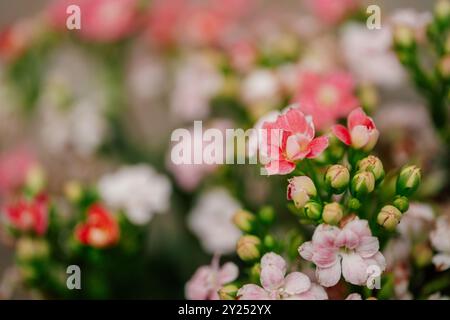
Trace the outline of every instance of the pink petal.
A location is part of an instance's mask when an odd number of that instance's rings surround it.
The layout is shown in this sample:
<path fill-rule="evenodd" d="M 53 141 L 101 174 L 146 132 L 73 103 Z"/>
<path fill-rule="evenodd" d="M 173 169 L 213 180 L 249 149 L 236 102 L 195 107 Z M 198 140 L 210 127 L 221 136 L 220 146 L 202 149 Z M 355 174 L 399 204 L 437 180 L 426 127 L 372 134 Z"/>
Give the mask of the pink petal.
<path fill-rule="evenodd" d="M 293 132 L 294 133 L 305 133 L 308 127 L 308 124 L 305 118 L 305 115 L 297 108 L 290 108 L 285 115 L 287 123 L 288 123 L 289 127 L 289 131 Z"/>
<path fill-rule="evenodd" d="M 381 273 L 382 272 L 386 269 L 386 260 L 382 253 L 381 252 L 377 252 L 376 254 L 369 258 L 365 258 L 364 260 L 366 264 L 366 265 L 370 266 L 373 265 L 377 265 L 380 269 Z"/>
<path fill-rule="evenodd" d="M 367 220 L 361 219 L 354 219 L 346 224 L 344 228 L 346 230 L 350 230 L 357 234 L 359 237 L 372 236 L 372 234 Z"/>
<path fill-rule="evenodd" d="M 300 294 L 308 290 L 311 286 L 311 282 L 309 278 L 304 274 L 300 272 L 292 272 L 286 276 L 284 286 L 285 292 L 291 295 L 296 294 Z"/>
<path fill-rule="evenodd" d="M 353 294 L 349 294 L 345 300 L 362 300 L 362 298 L 360 294 L 356 293 L 351 293 Z"/>
<path fill-rule="evenodd" d="M 270 297 L 266 291 L 262 288 L 256 285 L 252 284 L 248 284 L 243 286 L 243 287 L 239 289 L 237 295 L 239 300 L 270 300 Z"/>
<path fill-rule="evenodd" d="M 356 251 L 362 258 L 367 258 L 371 257 L 377 253 L 379 249 L 379 242 L 377 238 L 372 236 L 364 237 L 362 237 L 358 247 L 357 246 Z"/>
<path fill-rule="evenodd" d="M 269 175 L 283 175 L 291 173 L 295 168 L 295 164 L 292 162 L 284 160 L 280 160 L 282 161 L 272 161 L 268 164 L 265 167 L 266 173 Z"/>
<path fill-rule="evenodd" d="M 238 277 L 239 271 L 238 267 L 233 263 L 232 262 L 228 262 L 223 265 L 219 272 L 219 280 L 220 284 L 226 284 L 233 281 Z"/>
<path fill-rule="evenodd" d="M 336 247 L 335 245 L 335 241 L 340 232 L 340 229 L 334 226 L 329 225 L 325 224 L 320 224 L 316 229 L 313 235 L 312 240 L 314 247 L 327 248 L 331 248 Z"/>
<path fill-rule="evenodd" d="M 345 127 L 342 125 L 338 124 L 333 126 L 332 129 L 333 134 L 341 141 L 347 145 L 350 145 L 351 143 L 351 139 L 350 134 L 346 127 Z"/>
<path fill-rule="evenodd" d="M 351 131 L 355 126 L 360 125 L 365 125 L 368 117 L 367 116 L 362 109 L 363 108 L 358 108 L 354 110 L 349 114 L 347 122 L 348 129 Z"/>
<path fill-rule="evenodd" d="M 310 241 L 303 243 L 298 249 L 298 251 L 301 257 L 308 261 L 311 261 L 313 256 L 314 250 L 313 246 L 311 241 Z"/>
<path fill-rule="evenodd" d="M 324 136 L 322 136 L 312 140 L 309 145 L 310 150 L 311 149 L 310 153 L 305 157 L 309 158 L 314 158 L 318 156 L 327 148 L 329 144 L 328 137 Z"/>
<path fill-rule="evenodd" d="M 318 267 L 323 268 L 328 268 L 334 265 L 336 262 L 338 258 L 337 249 L 333 247 L 334 248 L 318 248 L 316 247 L 313 255 L 312 260 Z"/>
<path fill-rule="evenodd" d="M 320 285 L 327 287 L 329 287 L 333 286 L 337 284 L 341 276 L 341 264 L 339 260 L 334 264 L 334 265 L 328 268 L 321 268 L 317 267 L 316 272 L 316 277 Z"/>
<path fill-rule="evenodd" d="M 281 270 L 274 266 L 267 266 L 261 269 L 261 271 L 260 280 L 263 288 L 267 290 L 275 290 L 279 288 L 283 285 L 284 279 L 284 274 Z"/>
<path fill-rule="evenodd" d="M 340 233 L 337 238 L 336 241 L 336 246 L 341 247 L 346 247 L 349 249 L 355 249 L 360 243 L 360 238 L 356 233 L 349 229 L 344 228 Z"/>
<path fill-rule="evenodd" d="M 357 285 L 361 285 L 365 284 L 369 274 L 368 266 L 365 262 L 363 258 L 359 255 L 355 253 L 351 253 L 349 254 L 344 254 L 342 260 L 342 274 L 346 281 L 352 284 Z"/>
<path fill-rule="evenodd" d="M 272 252 L 268 253 L 267 253 L 262 257 L 261 262 L 261 268 L 263 269 L 266 267 L 270 266 L 275 267 L 282 271 L 283 274 L 287 273 L 286 272 L 286 263 L 284 259 L 279 255 Z"/>
<path fill-rule="evenodd" d="M 364 147 L 368 144 L 370 136 L 370 133 L 367 127 L 361 125 L 357 125 L 350 131 L 351 139 L 352 146 L 357 149 L 363 148 Z"/>
<path fill-rule="evenodd" d="M 446 254 L 442 253 L 443 254 L 435 254 L 437 255 L 433 256 L 432 261 L 438 271 L 444 271 L 450 268 L 450 254 Z"/>

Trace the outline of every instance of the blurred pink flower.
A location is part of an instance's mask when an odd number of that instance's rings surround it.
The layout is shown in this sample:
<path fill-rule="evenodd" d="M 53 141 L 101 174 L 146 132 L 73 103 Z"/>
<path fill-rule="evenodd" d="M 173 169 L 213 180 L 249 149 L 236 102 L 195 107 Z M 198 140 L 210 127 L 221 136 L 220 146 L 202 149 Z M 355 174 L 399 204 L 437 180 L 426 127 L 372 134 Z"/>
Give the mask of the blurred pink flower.
<path fill-rule="evenodd" d="M 368 268 L 373 265 L 379 267 L 381 272 L 385 270 L 385 260 L 383 256 L 379 251 L 379 242 L 377 238 L 373 237 L 367 221 L 356 218 L 348 223 L 341 229 L 331 225 L 322 224 L 317 227 L 314 233 L 312 240 L 305 243 L 299 247 L 299 253 L 305 260 L 313 262 L 316 266 L 316 276 L 320 284 L 326 287 L 330 287 L 337 284 L 342 274 L 345 280 L 350 283 L 356 285 L 365 285 L 370 273 Z"/>
<path fill-rule="evenodd" d="M 46 232 L 48 225 L 48 197 L 44 194 L 40 194 L 30 201 L 28 201 L 21 199 L 17 202 L 6 207 L 5 212 L 7 220 L 13 228 L 25 232 L 33 232 L 38 235 L 42 235 Z"/>
<path fill-rule="evenodd" d="M 347 118 L 347 128 L 340 124 L 333 126 L 332 130 L 336 137 L 347 145 L 352 145 L 353 148 L 357 149 L 361 149 L 366 152 L 371 151 L 378 141 L 379 133 L 372 119 L 365 114 L 361 107 L 352 111 Z"/>
<path fill-rule="evenodd" d="M 286 263 L 282 257 L 272 252 L 264 255 L 261 260 L 261 272 L 260 279 L 262 287 L 254 284 L 248 284 L 239 289 L 237 296 L 239 300 L 324 300 L 328 298 L 325 290 L 321 287 L 311 282 L 308 276 L 300 272 L 293 272 L 286 275 Z"/>
<path fill-rule="evenodd" d="M 328 24 L 335 24 L 339 22 L 348 15 L 357 9 L 359 5 L 357 0 L 338 0 L 340 1 L 332 0 L 306 0 L 307 4 L 313 12 L 323 23 Z"/>
<path fill-rule="evenodd" d="M 0 155 L 0 197 L 4 196 L 15 191 L 24 185 L 30 170 L 34 168 L 37 164 L 35 157 L 27 148 L 20 147 L 1 154 Z"/>
<path fill-rule="evenodd" d="M 221 268 L 219 265 L 219 257 L 215 256 L 212 261 L 211 265 L 201 266 L 187 283 L 185 290 L 186 298 L 192 300 L 219 300 L 218 290 L 224 285 L 233 281 L 238 277 L 239 271 L 237 266 L 231 262 L 225 263 Z"/>
<path fill-rule="evenodd" d="M 295 100 L 299 105 L 299 109 L 304 113 L 313 117 L 314 124 L 317 130 L 324 130 L 336 123 L 338 119 L 345 117 L 354 109 L 358 107 L 359 103 L 358 100 L 354 94 L 355 86 L 351 75 L 344 72 L 334 72 L 323 75 L 311 72 L 303 72 L 300 77 L 300 83 Z"/>
<path fill-rule="evenodd" d="M 348 295 L 345 300 L 362 300 L 362 296 L 358 293 L 352 293 Z"/>
<path fill-rule="evenodd" d="M 137 21 L 137 10 L 138 0 L 56 0 L 48 9 L 48 17 L 51 23 L 54 27 L 62 30 L 66 30 L 66 21 L 69 15 L 66 11 L 68 6 L 73 5 L 79 6 L 81 10 L 81 29 L 79 30 L 80 36 L 88 40 L 103 42 L 111 42 L 119 40 L 130 34 L 135 28 Z"/>
<path fill-rule="evenodd" d="M 262 152 L 267 155 L 269 162 L 265 165 L 268 175 L 279 174 L 287 174 L 291 172 L 295 169 L 295 161 L 307 158 L 314 158 L 320 155 L 328 146 L 328 137 L 322 136 L 314 139 L 315 133 L 314 125 L 311 119 L 307 117 L 297 108 L 289 108 L 286 112 L 282 114 L 273 122 L 265 122 L 262 129 L 265 130 L 266 136 L 262 146 L 263 148 Z"/>

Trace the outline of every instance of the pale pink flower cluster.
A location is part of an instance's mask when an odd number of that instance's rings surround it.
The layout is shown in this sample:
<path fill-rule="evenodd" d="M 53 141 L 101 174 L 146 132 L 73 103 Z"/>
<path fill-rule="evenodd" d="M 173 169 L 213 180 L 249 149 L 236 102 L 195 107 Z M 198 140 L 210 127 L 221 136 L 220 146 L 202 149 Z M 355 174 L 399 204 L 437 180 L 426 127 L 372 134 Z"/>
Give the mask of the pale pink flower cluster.
<path fill-rule="evenodd" d="M 201 266 L 195 273 L 191 279 L 187 282 L 185 290 L 187 299 L 194 300 L 218 300 L 219 298 L 218 291 L 222 286 L 235 280 L 238 276 L 239 271 L 237 266 L 231 262 L 225 263 L 221 268 L 219 265 L 219 257 L 215 256 L 212 261 L 211 265 Z"/>
<path fill-rule="evenodd" d="M 299 253 L 305 259 L 313 262 L 316 266 L 316 276 L 320 284 L 326 287 L 330 287 L 336 285 L 340 279 L 342 274 L 345 280 L 350 283 L 356 285 L 365 285 L 370 274 L 369 267 L 373 266 L 377 266 L 381 272 L 385 270 L 385 259 L 379 251 L 379 241 L 372 234 L 367 221 L 356 218 L 349 222 L 341 229 L 337 227 L 325 224 L 322 224 L 317 227 L 311 240 L 305 243 L 299 247 Z"/>
<path fill-rule="evenodd" d="M 239 300 L 324 300 L 328 298 L 327 294 L 324 289 L 320 286 L 311 282 L 307 275 L 300 272 L 292 272 L 286 275 L 287 267 L 285 260 L 280 256 L 272 252 L 264 255 L 261 260 L 261 271 L 260 280 L 262 287 L 254 284 L 246 284 L 238 291 L 237 296 Z"/>
<path fill-rule="evenodd" d="M 430 233 L 430 239 L 433 246 L 438 252 L 433 258 L 433 262 L 436 267 L 439 271 L 443 271 L 450 268 L 450 216 L 444 215 L 438 218 L 436 222 L 436 226 L 434 230 Z"/>

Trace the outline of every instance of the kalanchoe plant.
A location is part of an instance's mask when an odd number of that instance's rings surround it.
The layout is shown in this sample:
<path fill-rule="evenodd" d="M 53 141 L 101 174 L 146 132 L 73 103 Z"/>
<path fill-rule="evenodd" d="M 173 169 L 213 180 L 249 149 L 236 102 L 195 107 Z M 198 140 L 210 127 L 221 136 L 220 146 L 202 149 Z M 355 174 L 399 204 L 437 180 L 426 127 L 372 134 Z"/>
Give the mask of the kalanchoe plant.
<path fill-rule="evenodd" d="M 276 147 L 278 158 L 271 160 L 268 166 L 270 174 L 292 175 L 287 181 L 287 193 L 288 207 L 300 223 L 293 231 L 302 234 L 307 226 L 313 226 L 312 240 L 297 244 L 299 255 L 294 260 L 310 261 L 315 268 L 316 285 L 295 268 L 285 277 L 287 264 L 280 254 L 289 256 L 292 238 L 282 239 L 272 232 L 272 228 L 264 227 L 260 216 L 241 209 L 236 213 L 233 221 L 244 233 L 237 243 L 237 254 L 248 267 L 238 281 L 219 290 L 220 296 L 229 299 L 326 299 L 327 295 L 323 287 L 348 284 L 349 290 L 352 285 L 377 289 L 372 278 L 373 269 L 381 275 L 386 268 L 385 258 L 380 250 L 383 244 L 395 235 L 395 231 L 409 205 L 409 199 L 417 189 L 420 182 L 420 169 L 414 166 L 406 166 L 397 173 L 385 173 L 382 161 L 371 153 L 380 135 L 373 120 L 360 109 L 356 109 L 347 116 L 348 127 L 337 125 L 333 127 L 333 133 L 344 143 L 345 151 L 338 160 L 326 161 L 309 159 L 320 155 L 328 145 L 328 138 L 322 138 L 323 144 L 310 143 L 314 133 L 314 124 L 305 119 L 303 114 L 292 108 L 272 122 L 266 123 L 263 127 L 267 129 L 276 128 L 281 144 L 270 141 L 268 149 Z M 378 293 L 360 289 L 361 293 L 367 297 L 376 297 Z M 304 125 L 310 131 L 296 130 Z M 274 222 L 271 216 L 269 226 Z M 321 145 L 320 151 L 314 146 Z M 395 183 L 395 191 L 390 187 Z"/>

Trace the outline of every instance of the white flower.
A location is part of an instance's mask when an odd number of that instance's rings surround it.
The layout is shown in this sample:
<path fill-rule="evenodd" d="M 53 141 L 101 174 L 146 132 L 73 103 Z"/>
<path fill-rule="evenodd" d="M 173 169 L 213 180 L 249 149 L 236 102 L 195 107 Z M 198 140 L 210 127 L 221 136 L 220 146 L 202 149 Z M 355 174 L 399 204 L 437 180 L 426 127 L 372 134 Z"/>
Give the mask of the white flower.
<path fill-rule="evenodd" d="M 209 103 L 211 99 L 218 91 L 221 87 L 223 82 L 223 78 L 216 68 L 207 57 L 199 55 L 190 57 L 179 66 L 176 72 L 175 81 L 170 103 L 171 113 L 178 119 L 184 121 L 197 120 L 206 117 L 209 113 Z"/>
<path fill-rule="evenodd" d="M 232 222 L 232 218 L 235 212 L 242 206 L 234 199 L 230 195 L 225 189 L 217 188 L 202 194 L 198 200 L 195 206 L 190 213 L 188 219 L 188 226 L 199 238 L 204 249 L 209 253 L 219 253 L 224 254 L 234 251 L 238 239 L 241 233 Z"/>
<path fill-rule="evenodd" d="M 397 227 L 397 229 L 401 235 L 407 239 L 412 240 L 416 240 L 429 232 L 431 226 L 434 220 L 434 213 L 432 208 L 430 205 L 422 203 L 411 203 L 408 210 L 403 215 L 401 221 Z"/>
<path fill-rule="evenodd" d="M 367 81 L 372 82 L 378 85 L 388 87 L 397 86 L 403 83 L 405 79 L 405 73 L 397 58 L 391 49 L 392 43 L 392 34 L 389 26 L 384 26 L 380 29 L 376 30 L 370 30 L 363 24 L 350 23 L 344 27 L 340 41 L 343 55 L 346 62 L 353 74 L 361 81 Z"/>
<path fill-rule="evenodd" d="M 98 183 L 99 192 L 104 201 L 110 206 L 117 209 L 123 209 L 129 220 L 133 223 L 140 225 L 148 223 L 152 218 L 155 213 L 164 213 L 168 210 L 171 191 L 171 185 L 169 180 L 166 176 L 159 174 L 151 167 L 147 165 L 137 165 L 120 168 L 117 172 L 103 176 Z"/>
<path fill-rule="evenodd" d="M 260 103 L 275 104 L 279 101 L 280 97 L 280 84 L 275 74 L 268 70 L 258 69 L 249 74 L 243 81 L 241 93 L 241 96 L 244 102 L 250 104 L 256 104 Z"/>
<path fill-rule="evenodd" d="M 436 221 L 436 225 L 435 229 L 431 232 L 430 237 L 431 242 L 433 246 L 439 253 L 434 256 L 432 261 L 440 272 L 450 268 L 450 216 L 444 215 L 439 217 Z"/>

